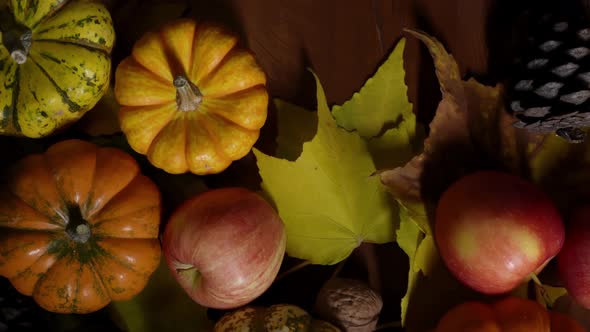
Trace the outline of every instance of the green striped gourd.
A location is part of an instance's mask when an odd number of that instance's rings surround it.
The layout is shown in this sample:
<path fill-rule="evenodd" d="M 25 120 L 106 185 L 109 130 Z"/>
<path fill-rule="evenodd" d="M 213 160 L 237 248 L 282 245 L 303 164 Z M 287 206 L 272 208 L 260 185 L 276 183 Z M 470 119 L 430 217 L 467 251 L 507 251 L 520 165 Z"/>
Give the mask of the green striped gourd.
<path fill-rule="evenodd" d="M 35 138 L 47 136 L 74 122 L 95 105 L 107 90 L 111 74 L 111 62 L 110 55 L 115 37 L 112 19 L 107 9 L 98 1 L 82 0 L 0 0 L 0 135 L 23 136 Z"/>

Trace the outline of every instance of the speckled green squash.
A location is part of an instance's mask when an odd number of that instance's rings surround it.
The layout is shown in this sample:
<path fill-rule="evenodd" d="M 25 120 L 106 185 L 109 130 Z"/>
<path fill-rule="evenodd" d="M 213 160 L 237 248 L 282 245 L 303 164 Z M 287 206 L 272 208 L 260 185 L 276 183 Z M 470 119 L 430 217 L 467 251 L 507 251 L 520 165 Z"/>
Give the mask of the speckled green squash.
<path fill-rule="evenodd" d="M 341 332 L 341 330 L 328 322 L 313 319 L 311 315 L 301 308 L 297 306 L 288 304 L 277 304 L 267 308 L 259 307 L 247 307 L 239 309 L 226 315 L 219 320 L 215 326 L 215 332 Z"/>
<path fill-rule="evenodd" d="M 111 17 L 107 9 L 98 1 L 83 0 L 0 0 L 0 135 L 23 136 L 35 138 L 46 136 L 67 125 L 74 122 L 95 105 L 107 90 L 111 73 L 111 61 L 110 56 L 115 36 Z"/>

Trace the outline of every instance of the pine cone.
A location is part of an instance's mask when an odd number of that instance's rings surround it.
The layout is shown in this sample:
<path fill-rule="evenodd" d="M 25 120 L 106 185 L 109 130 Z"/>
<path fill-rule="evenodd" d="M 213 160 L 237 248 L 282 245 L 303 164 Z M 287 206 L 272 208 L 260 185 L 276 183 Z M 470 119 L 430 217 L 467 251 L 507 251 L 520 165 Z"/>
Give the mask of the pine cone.
<path fill-rule="evenodd" d="M 562 0 L 532 8 L 523 16 L 526 21 L 527 37 L 516 63 L 508 88 L 508 106 L 518 120 L 513 125 L 518 128 L 522 128 L 531 132 L 544 134 L 553 132 L 570 142 L 575 143 L 584 141 L 585 135 L 583 128 L 590 127 L 590 22 L 583 6 L 579 3 Z"/>

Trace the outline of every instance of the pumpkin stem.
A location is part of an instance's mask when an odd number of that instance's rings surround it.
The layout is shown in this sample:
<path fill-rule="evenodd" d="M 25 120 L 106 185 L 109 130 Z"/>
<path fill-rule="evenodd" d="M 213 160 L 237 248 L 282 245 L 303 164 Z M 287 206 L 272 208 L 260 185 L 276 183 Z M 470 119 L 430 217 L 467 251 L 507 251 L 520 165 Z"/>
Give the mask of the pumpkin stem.
<path fill-rule="evenodd" d="M 8 8 L 0 8 L 0 31 L 2 34 L 2 42 L 14 60 L 18 64 L 23 64 L 27 61 L 28 55 L 32 42 L 32 31 L 18 22 L 16 22 L 12 14 L 10 13 Z"/>
<path fill-rule="evenodd" d="M 89 225 L 87 221 L 83 219 L 82 214 L 78 206 L 70 206 L 68 210 L 68 214 L 69 218 L 66 228 L 66 232 L 72 240 L 78 243 L 86 243 L 89 239 L 91 235 L 91 230 Z"/>
<path fill-rule="evenodd" d="M 197 86 L 188 80 L 185 76 L 179 75 L 174 79 L 173 83 L 176 88 L 176 99 L 179 110 L 184 112 L 196 110 L 200 104 L 202 100 L 203 96 Z"/>

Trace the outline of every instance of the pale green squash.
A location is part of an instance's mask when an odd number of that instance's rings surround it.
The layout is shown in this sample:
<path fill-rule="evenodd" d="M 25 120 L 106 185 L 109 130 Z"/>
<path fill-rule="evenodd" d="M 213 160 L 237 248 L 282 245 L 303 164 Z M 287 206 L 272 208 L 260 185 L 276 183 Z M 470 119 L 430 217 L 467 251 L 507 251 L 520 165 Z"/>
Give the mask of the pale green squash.
<path fill-rule="evenodd" d="M 0 0 L 0 135 L 23 136 L 35 138 L 47 136 L 77 120 L 97 103 L 108 89 L 111 73 L 111 64 L 110 53 L 114 44 L 115 34 L 110 14 L 101 2 L 86 0 Z"/>

